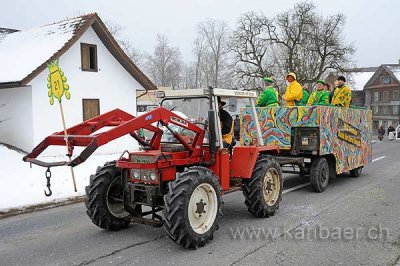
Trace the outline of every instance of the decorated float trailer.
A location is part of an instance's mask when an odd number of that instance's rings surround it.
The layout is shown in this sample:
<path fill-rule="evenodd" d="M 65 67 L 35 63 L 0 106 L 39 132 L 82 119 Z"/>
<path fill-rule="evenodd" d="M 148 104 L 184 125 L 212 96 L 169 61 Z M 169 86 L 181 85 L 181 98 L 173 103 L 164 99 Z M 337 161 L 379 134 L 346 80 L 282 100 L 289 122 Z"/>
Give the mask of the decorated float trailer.
<path fill-rule="evenodd" d="M 318 192 L 323 192 L 327 186 L 330 178 L 334 178 L 339 174 L 348 172 L 351 176 L 356 177 L 360 176 L 363 166 L 372 161 L 372 142 L 371 138 L 372 120 L 372 112 L 366 109 L 346 108 L 330 106 L 300 106 L 296 107 L 261 107 L 256 109 L 264 144 L 268 146 L 272 145 L 279 147 L 280 153 L 278 158 L 282 166 L 292 166 L 283 168 L 284 172 L 297 173 L 303 176 L 309 175 L 313 189 Z M 254 144 L 256 140 L 256 127 L 251 115 L 251 108 L 243 108 L 241 112 L 241 144 L 245 146 Z"/>

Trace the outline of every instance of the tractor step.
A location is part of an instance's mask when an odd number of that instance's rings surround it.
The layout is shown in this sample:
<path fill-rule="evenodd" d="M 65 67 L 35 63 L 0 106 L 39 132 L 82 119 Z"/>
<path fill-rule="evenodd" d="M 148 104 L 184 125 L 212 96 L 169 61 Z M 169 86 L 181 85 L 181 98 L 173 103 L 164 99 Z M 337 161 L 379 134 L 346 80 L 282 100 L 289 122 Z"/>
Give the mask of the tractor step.
<path fill-rule="evenodd" d="M 151 226 L 156 227 L 161 227 L 163 225 L 163 221 L 158 220 L 156 219 L 152 219 L 140 217 L 134 217 L 130 220 L 134 223 L 138 224 L 142 224 Z"/>
<path fill-rule="evenodd" d="M 224 195 L 235 192 L 243 190 L 242 189 L 241 185 L 240 187 L 231 187 L 230 189 L 223 192 Z"/>

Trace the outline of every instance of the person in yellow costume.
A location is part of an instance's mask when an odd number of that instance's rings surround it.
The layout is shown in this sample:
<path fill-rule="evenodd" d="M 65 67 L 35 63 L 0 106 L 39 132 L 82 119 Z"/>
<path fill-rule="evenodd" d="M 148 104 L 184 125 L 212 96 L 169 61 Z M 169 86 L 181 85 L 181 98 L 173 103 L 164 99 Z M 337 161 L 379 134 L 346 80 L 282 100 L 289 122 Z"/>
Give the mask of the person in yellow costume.
<path fill-rule="evenodd" d="M 300 105 L 300 102 L 303 96 L 303 91 L 301 85 L 297 82 L 296 77 L 296 75 L 292 72 L 287 75 L 287 80 L 290 84 L 287 86 L 285 94 L 284 93 L 283 98 L 286 102 L 286 106 L 293 106 Z"/>
<path fill-rule="evenodd" d="M 350 88 L 345 84 L 346 80 L 345 77 L 341 76 L 337 78 L 338 83 L 338 87 L 334 90 L 333 98 L 332 96 L 331 104 L 335 106 L 345 107 L 349 107 L 352 98 L 352 94 Z"/>

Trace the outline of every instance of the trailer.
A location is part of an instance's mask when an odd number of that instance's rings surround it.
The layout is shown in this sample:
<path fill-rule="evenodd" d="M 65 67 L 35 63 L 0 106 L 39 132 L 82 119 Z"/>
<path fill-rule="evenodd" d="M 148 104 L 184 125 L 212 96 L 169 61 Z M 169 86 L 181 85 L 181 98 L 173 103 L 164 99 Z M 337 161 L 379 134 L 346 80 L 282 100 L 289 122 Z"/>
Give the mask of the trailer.
<path fill-rule="evenodd" d="M 372 161 L 372 111 L 361 108 L 349 108 L 330 106 L 298 106 L 296 107 L 260 107 L 256 110 L 265 146 L 276 145 L 280 150 L 279 159 L 281 166 L 291 166 L 292 171 L 285 167 L 283 172 L 296 173 L 302 176 L 310 176 L 311 184 L 315 192 L 323 192 L 326 188 L 330 179 L 347 172 L 353 177 L 359 177 L 364 166 Z M 241 113 L 241 142 L 242 146 L 252 145 L 256 139 L 256 129 L 254 121 L 250 115 L 250 108 L 242 108 Z"/>

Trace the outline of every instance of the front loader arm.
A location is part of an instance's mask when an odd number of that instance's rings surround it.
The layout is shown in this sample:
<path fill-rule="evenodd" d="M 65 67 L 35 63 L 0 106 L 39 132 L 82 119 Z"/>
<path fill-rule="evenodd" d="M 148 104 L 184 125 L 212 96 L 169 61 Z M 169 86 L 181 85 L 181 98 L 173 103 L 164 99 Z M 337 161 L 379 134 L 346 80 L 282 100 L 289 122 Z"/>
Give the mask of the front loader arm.
<path fill-rule="evenodd" d="M 132 135 L 133 137 L 137 136 L 134 131 L 144 128 L 155 133 L 149 144 L 151 149 L 159 149 L 162 135 L 163 133 L 161 129 L 152 125 L 154 122 L 161 122 L 162 125 L 168 125 L 170 122 L 186 128 L 197 133 L 191 148 L 203 141 L 204 133 L 202 129 L 162 107 L 160 107 L 138 117 L 135 117 L 119 109 L 116 109 L 81 123 L 66 130 L 67 136 L 64 135 L 64 131 L 57 132 L 47 137 L 38 145 L 33 149 L 31 153 L 23 157 L 23 160 L 40 166 L 47 167 L 60 166 L 65 165 L 76 166 L 83 162 L 99 147 L 106 144 L 111 141 L 128 134 Z M 46 148 L 53 145 L 56 146 L 67 146 L 68 152 L 67 156 L 72 156 L 74 147 L 79 146 L 87 147 L 74 159 L 70 163 L 66 161 L 56 162 L 44 162 L 36 159 Z M 109 130 L 95 134 L 95 132 L 105 127 L 111 127 Z M 185 148 L 190 146 L 186 143 Z"/>

